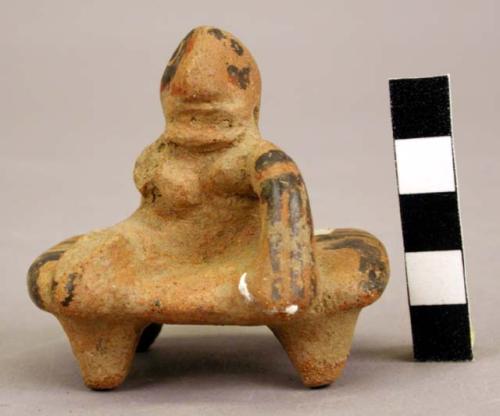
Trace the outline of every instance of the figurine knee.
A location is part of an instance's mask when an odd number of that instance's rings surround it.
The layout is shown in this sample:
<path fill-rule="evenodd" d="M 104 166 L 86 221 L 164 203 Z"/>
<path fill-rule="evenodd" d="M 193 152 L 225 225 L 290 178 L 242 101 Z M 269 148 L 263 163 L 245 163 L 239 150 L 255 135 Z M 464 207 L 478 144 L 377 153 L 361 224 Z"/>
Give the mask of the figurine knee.
<path fill-rule="evenodd" d="M 91 304 L 95 314 L 110 312 L 110 308 L 115 308 L 120 301 L 116 278 L 120 279 L 123 285 L 127 283 L 132 272 L 130 265 L 133 255 L 130 243 L 126 237 L 111 228 L 87 234 L 60 259 L 55 268 L 51 288 L 51 298 L 54 309 L 58 314 L 65 315 L 88 313 Z"/>
<path fill-rule="evenodd" d="M 41 254 L 31 265 L 27 274 L 27 280 L 29 295 L 35 305 L 42 309 L 47 310 L 50 306 L 51 295 L 54 285 L 53 279 L 56 266 L 63 254 L 75 244 L 81 236 L 76 236 L 65 240 Z"/>
<path fill-rule="evenodd" d="M 331 232 L 316 236 L 316 259 L 319 271 L 318 288 L 318 296 L 327 309 L 334 310 L 344 310 L 368 305 L 378 299 L 385 288 L 389 277 L 389 264 L 385 248 L 377 238 L 365 231 L 353 229 L 338 229 Z"/>

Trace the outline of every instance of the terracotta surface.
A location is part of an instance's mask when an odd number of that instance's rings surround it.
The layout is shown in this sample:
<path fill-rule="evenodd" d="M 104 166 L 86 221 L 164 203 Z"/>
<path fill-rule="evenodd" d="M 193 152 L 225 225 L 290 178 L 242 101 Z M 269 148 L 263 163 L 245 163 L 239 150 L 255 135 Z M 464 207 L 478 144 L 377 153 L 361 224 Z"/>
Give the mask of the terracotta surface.
<path fill-rule="evenodd" d="M 142 197 L 141 206 L 127 219 L 109 228 L 69 239 L 53 247 L 36 259 L 28 273 L 29 292 L 36 305 L 57 316 L 69 338 L 87 387 L 95 389 L 110 389 L 119 385 L 127 375 L 136 350 L 146 350 L 156 337 L 162 324 L 267 325 L 275 333 L 307 386 L 314 387 L 329 384 L 339 376 L 349 353 L 354 328 L 360 309 L 376 300 L 385 288 L 390 273 L 384 246 L 373 236 L 360 230 L 340 229 L 314 235 L 306 188 L 296 164 L 282 151 L 261 137 L 258 128 L 260 93 L 260 74 L 250 52 L 230 33 L 209 27 L 200 27 L 190 32 L 175 51 L 161 80 L 161 99 L 167 123 L 166 131 L 138 157 L 133 178 Z"/>

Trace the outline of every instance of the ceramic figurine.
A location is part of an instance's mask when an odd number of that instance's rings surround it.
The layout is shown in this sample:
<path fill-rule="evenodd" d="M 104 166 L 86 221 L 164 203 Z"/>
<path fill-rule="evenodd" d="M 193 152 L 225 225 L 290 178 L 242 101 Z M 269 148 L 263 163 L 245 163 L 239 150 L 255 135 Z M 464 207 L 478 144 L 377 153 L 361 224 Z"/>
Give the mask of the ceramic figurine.
<path fill-rule="evenodd" d="M 258 68 L 248 49 L 231 33 L 212 27 L 200 27 L 189 32 L 174 52 L 161 79 L 161 100 L 166 120 L 166 131 L 142 152 L 135 165 L 134 180 L 142 198 L 139 208 L 127 219 L 111 227 L 68 239 L 51 248 L 35 260 L 28 272 L 29 293 L 36 306 L 57 316 L 68 337 L 86 385 L 94 390 L 112 389 L 124 382 L 136 350 L 147 350 L 164 324 L 267 325 L 281 342 L 306 386 L 313 387 L 328 385 L 340 375 L 349 352 L 356 320 L 361 308 L 374 302 L 385 288 L 390 270 L 384 246 L 372 235 L 356 229 L 338 229 L 315 236 L 305 184 L 297 166 L 289 156 L 272 143 L 261 138 L 258 126 L 261 81 Z"/>

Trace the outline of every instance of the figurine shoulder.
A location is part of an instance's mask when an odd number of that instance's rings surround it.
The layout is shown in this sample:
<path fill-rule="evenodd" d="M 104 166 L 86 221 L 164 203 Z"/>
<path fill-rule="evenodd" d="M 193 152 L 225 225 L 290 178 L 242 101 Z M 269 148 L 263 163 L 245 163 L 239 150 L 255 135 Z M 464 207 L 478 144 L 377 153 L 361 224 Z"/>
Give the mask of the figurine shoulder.
<path fill-rule="evenodd" d="M 292 170 L 295 171 L 299 171 L 295 163 L 290 156 L 274 144 L 266 140 L 260 140 L 254 147 L 249 161 L 250 165 L 249 168 L 258 175 L 262 175 L 267 171 L 283 171 L 283 172 Z"/>

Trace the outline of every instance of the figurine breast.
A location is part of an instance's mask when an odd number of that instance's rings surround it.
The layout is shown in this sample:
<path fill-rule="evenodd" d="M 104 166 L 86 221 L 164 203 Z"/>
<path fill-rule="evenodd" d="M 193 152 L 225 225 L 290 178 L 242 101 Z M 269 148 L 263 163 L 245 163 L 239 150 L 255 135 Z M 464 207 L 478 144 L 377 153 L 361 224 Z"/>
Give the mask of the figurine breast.
<path fill-rule="evenodd" d="M 151 183 L 155 191 L 153 203 L 157 204 L 163 209 L 175 211 L 198 205 L 202 202 L 202 190 L 200 184 L 200 161 L 186 158 L 167 157 L 165 161 L 158 166 L 151 179 Z"/>

